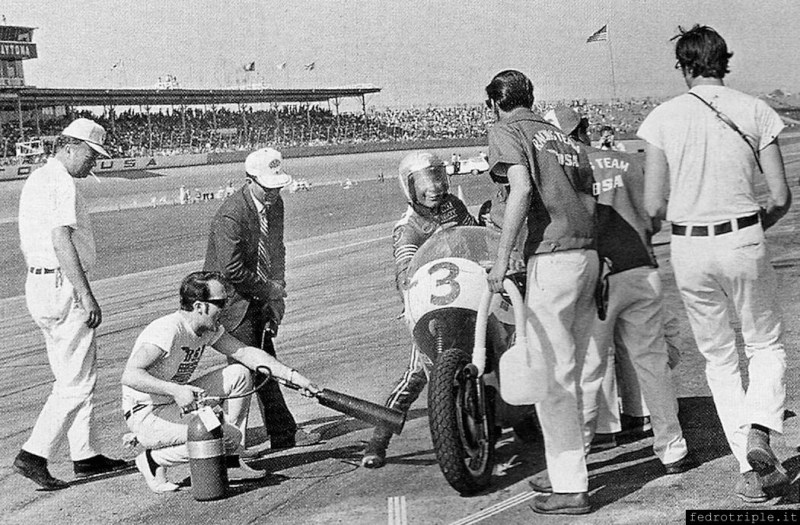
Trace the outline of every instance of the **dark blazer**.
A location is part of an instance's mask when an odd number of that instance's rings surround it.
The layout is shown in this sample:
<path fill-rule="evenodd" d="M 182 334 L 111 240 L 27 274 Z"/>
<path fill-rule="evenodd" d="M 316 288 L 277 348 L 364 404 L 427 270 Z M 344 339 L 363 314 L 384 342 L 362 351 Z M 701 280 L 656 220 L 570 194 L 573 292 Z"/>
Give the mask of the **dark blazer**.
<path fill-rule="evenodd" d="M 259 277 L 257 272 L 260 225 L 258 214 L 249 187 L 247 183 L 223 202 L 212 220 L 203 270 L 220 272 L 229 280 L 235 290 L 222 317 L 222 324 L 230 332 L 240 325 L 251 302 L 257 302 L 257 306 L 262 307 L 270 301 L 280 300 L 282 313 L 282 289 L 285 285 L 284 204 L 281 196 L 268 210 L 269 236 L 267 246 L 270 259 L 269 278 L 266 282 Z"/>

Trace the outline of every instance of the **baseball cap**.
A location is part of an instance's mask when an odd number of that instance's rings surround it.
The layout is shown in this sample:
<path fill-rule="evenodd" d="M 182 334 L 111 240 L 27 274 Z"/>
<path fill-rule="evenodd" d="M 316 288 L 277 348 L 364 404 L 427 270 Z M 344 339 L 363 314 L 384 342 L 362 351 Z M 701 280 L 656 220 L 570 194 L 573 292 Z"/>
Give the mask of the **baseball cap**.
<path fill-rule="evenodd" d="M 62 135 L 74 138 L 84 142 L 101 155 L 110 159 L 110 155 L 102 146 L 106 136 L 106 132 L 103 127 L 91 120 L 86 118 L 78 118 L 72 122 L 62 131 Z"/>
<path fill-rule="evenodd" d="M 565 106 L 558 106 L 550 110 L 544 115 L 545 120 L 559 128 L 566 135 L 570 135 L 579 125 L 582 118 L 580 114 L 572 108 Z"/>
<path fill-rule="evenodd" d="M 282 165 L 282 156 L 280 152 L 272 148 L 263 148 L 250 153 L 245 160 L 245 170 L 257 183 L 266 188 L 282 188 L 288 185 L 292 182 L 292 176 L 283 172 Z"/>

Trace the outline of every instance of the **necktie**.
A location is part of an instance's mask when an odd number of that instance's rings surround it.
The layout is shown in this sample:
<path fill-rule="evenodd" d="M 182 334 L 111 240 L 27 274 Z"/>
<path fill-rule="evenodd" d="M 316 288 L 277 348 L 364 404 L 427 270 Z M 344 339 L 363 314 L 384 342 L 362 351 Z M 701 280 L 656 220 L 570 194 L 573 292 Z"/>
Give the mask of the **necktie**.
<path fill-rule="evenodd" d="M 267 281 L 270 264 L 270 259 L 267 246 L 269 229 L 268 227 L 267 212 L 266 206 L 259 214 L 260 230 L 258 249 L 257 274 L 262 280 Z"/>

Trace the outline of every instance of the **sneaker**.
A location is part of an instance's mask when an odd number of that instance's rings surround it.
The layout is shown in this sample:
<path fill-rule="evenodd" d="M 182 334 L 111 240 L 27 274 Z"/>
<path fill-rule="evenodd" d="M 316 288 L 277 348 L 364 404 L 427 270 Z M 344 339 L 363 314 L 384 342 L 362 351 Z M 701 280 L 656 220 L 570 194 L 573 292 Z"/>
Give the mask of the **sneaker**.
<path fill-rule="evenodd" d="M 687 455 L 675 462 L 664 464 L 665 473 L 668 475 L 673 475 L 683 473 L 698 466 L 698 463 L 690 452 Z"/>
<path fill-rule="evenodd" d="M 154 472 L 152 471 L 145 451 L 137 456 L 135 460 L 135 464 L 137 468 L 141 473 L 151 491 L 155 493 L 164 493 L 178 490 L 179 486 L 168 481 L 166 477 L 166 469 L 159 465 Z"/>
<path fill-rule="evenodd" d="M 586 514 L 591 512 L 591 508 L 587 491 L 579 493 L 554 493 L 546 495 L 538 495 L 534 497 L 531 507 L 534 512 L 541 514 L 565 514 L 569 515 Z"/>
<path fill-rule="evenodd" d="M 307 432 L 299 427 L 294 434 L 288 437 L 270 438 L 270 450 L 276 450 L 287 449 L 295 447 L 309 446 L 319 443 L 321 440 L 321 434 L 317 432 Z"/>
<path fill-rule="evenodd" d="M 755 472 L 761 477 L 767 476 L 776 471 L 780 478 L 784 478 L 788 483 L 788 476 L 787 472 L 772 450 L 769 444 L 769 433 L 756 429 L 751 428 L 748 434 L 747 445 L 747 458 L 748 462 Z"/>
<path fill-rule="evenodd" d="M 47 467 L 47 459 L 28 452 L 24 450 L 20 450 L 13 463 L 13 467 L 15 471 L 39 485 L 44 491 L 53 491 L 68 488 L 69 484 L 52 476 Z"/>
<path fill-rule="evenodd" d="M 262 479 L 268 475 L 267 471 L 263 470 L 256 470 L 249 466 L 240 458 L 238 461 L 238 465 L 227 470 L 229 482 L 235 482 L 255 480 Z"/>
<path fill-rule="evenodd" d="M 97 455 L 83 460 L 73 461 L 73 468 L 76 478 L 82 478 L 99 475 L 126 469 L 131 465 L 125 460 L 112 459 L 102 455 Z"/>
<path fill-rule="evenodd" d="M 386 447 L 371 440 L 368 444 L 361 460 L 361 465 L 366 468 L 375 469 L 383 467 L 386 462 Z"/>
<path fill-rule="evenodd" d="M 760 478 L 755 471 L 749 471 L 744 473 L 737 483 L 735 489 L 735 495 L 747 503 L 763 503 L 769 499 L 763 489 L 762 483 Z"/>

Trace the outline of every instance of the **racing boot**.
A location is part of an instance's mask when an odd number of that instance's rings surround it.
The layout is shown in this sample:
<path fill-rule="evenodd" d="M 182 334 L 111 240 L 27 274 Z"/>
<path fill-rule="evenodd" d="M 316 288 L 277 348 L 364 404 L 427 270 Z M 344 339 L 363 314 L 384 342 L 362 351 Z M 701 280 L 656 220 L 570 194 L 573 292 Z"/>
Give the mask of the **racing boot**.
<path fill-rule="evenodd" d="M 366 468 L 373 469 L 384 467 L 386 460 L 386 451 L 392 435 L 392 433 L 383 427 L 376 427 L 372 437 L 366 447 L 361 461 L 361 465 Z"/>

